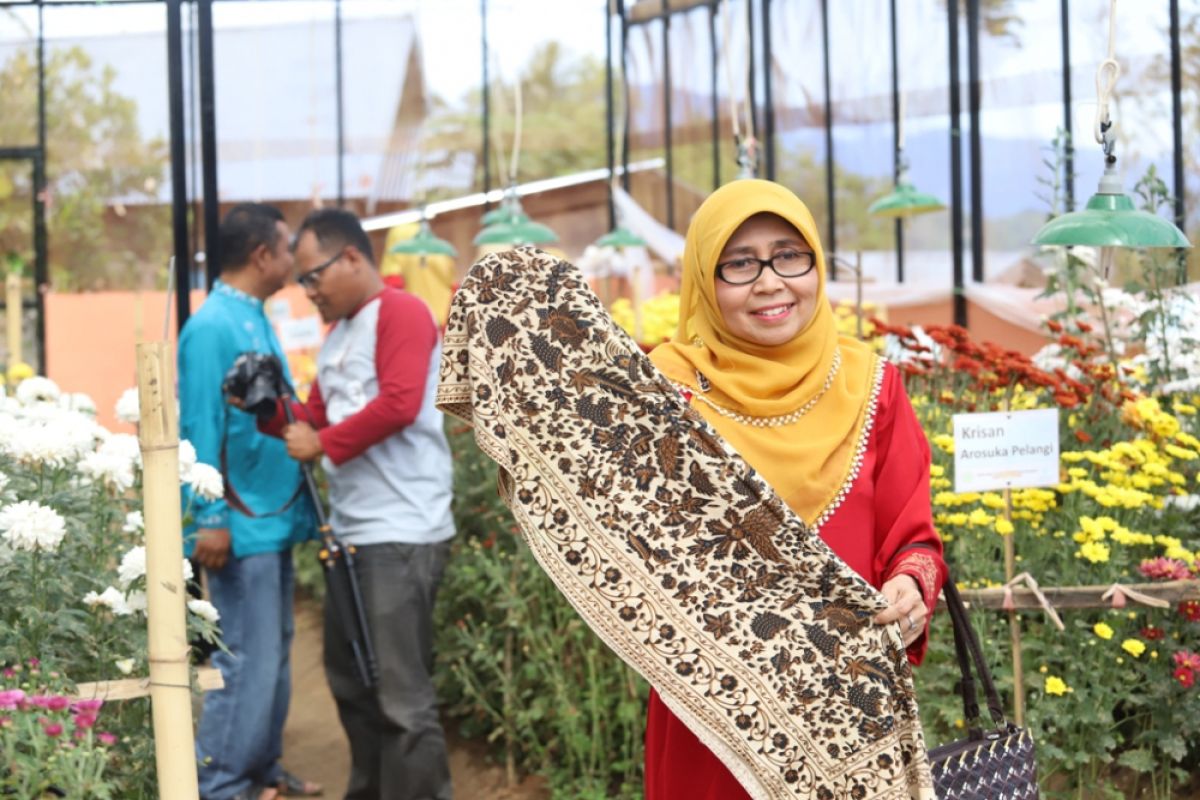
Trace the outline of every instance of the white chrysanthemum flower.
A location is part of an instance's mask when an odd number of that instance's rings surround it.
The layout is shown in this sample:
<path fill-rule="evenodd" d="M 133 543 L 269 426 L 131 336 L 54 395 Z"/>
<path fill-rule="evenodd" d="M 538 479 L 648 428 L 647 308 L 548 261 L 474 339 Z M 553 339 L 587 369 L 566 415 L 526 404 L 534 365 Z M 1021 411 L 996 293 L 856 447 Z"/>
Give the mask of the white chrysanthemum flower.
<path fill-rule="evenodd" d="M 61 395 L 61 391 L 55 382 L 45 377 L 35 376 L 24 380 L 16 387 L 15 398 L 24 406 L 29 406 L 38 403 L 56 403 Z"/>
<path fill-rule="evenodd" d="M 134 387 L 124 391 L 118 400 L 115 407 L 115 412 L 117 419 L 123 422 L 134 424 L 138 423 L 140 419 L 140 405 L 138 389 Z"/>
<path fill-rule="evenodd" d="M 132 548 L 123 556 L 118 571 L 118 578 L 122 588 L 127 588 L 138 579 L 146 574 L 146 552 L 145 547 L 140 545 Z"/>
<path fill-rule="evenodd" d="M 0 448 L 14 459 L 22 463 L 37 466 L 60 467 L 72 465 L 94 448 L 97 440 L 97 425 L 87 417 L 46 405 L 47 413 L 39 412 L 0 426 L 3 435 L 0 439 Z"/>
<path fill-rule="evenodd" d="M 80 414 L 90 417 L 95 417 L 97 410 L 94 400 L 87 394 L 79 392 L 73 393 L 65 393 L 61 395 L 58 402 L 59 408 Z"/>
<path fill-rule="evenodd" d="M 214 467 L 198 462 L 192 469 L 189 484 L 194 491 L 203 498 L 209 500 L 221 499 L 224 495 L 224 489 L 222 476 Z"/>
<path fill-rule="evenodd" d="M 209 602 L 202 599 L 191 599 L 187 601 L 187 608 L 198 616 L 206 620 L 213 625 L 217 624 L 220 618 L 219 611 Z"/>
<path fill-rule="evenodd" d="M 125 593 L 109 585 L 102 593 L 88 592 L 83 599 L 83 603 L 91 608 L 105 607 L 120 615 L 124 615 L 128 613 Z"/>
<path fill-rule="evenodd" d="M 126 596 L 127 609 L 126 614 L 131 614 L 136 612 L 140 612 L 144 614 L 147 612 L 147 597 L 145 591 L 137 590 L 138 591 L 129 592 Z M 115 612 L 119 614 L 122 612 Z"/>
<path fill-rule="evenodd" d="M 124 492 L 132 486 L 135 480 L 135 475 L 132 462 L 125 458 L 109 453 L 98 451 L 86 455 L 78 464 L 78 469 L 81 475 L 95 482 L 106 484 L 118 492 Z"/>
<path fill-rule="evenodd" d="M 0 510 L 0 536 L 14 549 L 32 552 L 40 550 L 53 552 L 57 550 L 66 533 L 65 520 L 54 510 L 31 501 L 19 501 Z"/>
<path fill-rule="evenodd" d="M 125 659 L 118 659 L 113 662 L 118 671 L 125 675 L 129 675 L 132 672 L 136 662 L 133 658 L 127 658 Z"/>
<path fill-rule="evenodd" d="M 127 513 L 122 530 L 127 533 L 143 533 L 145 526 L 143 513 L 140 509 Z"/>
<path fill-rule="evenodd" d="M 128 434 L 110 434 L 95 451 L 84 456 L 79 465 L 79 471 L 92 480 L 106 483 L 118 491 L 124 491 L 132 486 L 136 478 L 136 471 L 141 468 L 141 457 L 140 446 L 136 437 Z"/>
<path fill-rule="evenodd" d="M 194 572 L 190 561 L 185 557 L 182 561 L 182 572 L 184 581 L 191 581 L 194 577 Z"/>
<path fill-rule="evenodd" d="M 179 471 L 181 485 L 191 483 L 192 477 L 192 470 L 196 465 L 198 460 L 196 451 L 193 445 L 187 439 L 181 439 L 179 443 L 178 453 Z"/>

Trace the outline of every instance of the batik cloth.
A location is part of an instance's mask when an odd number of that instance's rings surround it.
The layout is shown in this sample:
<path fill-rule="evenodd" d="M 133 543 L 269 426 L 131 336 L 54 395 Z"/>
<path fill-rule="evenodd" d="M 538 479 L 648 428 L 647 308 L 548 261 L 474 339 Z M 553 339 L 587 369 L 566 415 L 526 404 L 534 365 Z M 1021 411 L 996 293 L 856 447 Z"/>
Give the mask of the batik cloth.
<path fill-rule="evenodd" d="M 898 626 L 875 626 L 871 618 L 887 605 L 882 596 L 836 556 L 682 397 L 610 318 L 574 266 L 531 248 L 489 255 L 475 265 L 454 299 L 445 337 L 437 405 L 472 425 L 479 447 L 499 465 L 500 489 L 536 559 L 585 621 L 620 657 L 649 681 L 672 711 L 713 751 L 755 798 L 933 798 L 933 793 L 908 663 Z"/>

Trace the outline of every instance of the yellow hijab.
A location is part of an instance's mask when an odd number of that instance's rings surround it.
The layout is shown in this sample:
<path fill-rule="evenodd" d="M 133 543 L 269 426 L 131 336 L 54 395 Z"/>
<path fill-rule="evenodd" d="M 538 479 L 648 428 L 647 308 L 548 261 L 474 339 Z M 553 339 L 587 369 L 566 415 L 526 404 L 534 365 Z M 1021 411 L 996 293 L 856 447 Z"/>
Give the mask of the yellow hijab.
<path fill-rule="evenodd" d="M 725 185 L 709 196 L 697 211 L 689 227 L 684 250 L 679 327 L 673 340 L 654 349 L 650 358 L 666 376 L 693 392 L 693 405 L 807 523 L 814 524 L 831 505 L 850 476 L 874 384 L 875 359 L 869 348 L 856 340 L 838 337 L 831 307 L 825 297 L 826 261 L 815 222 L 808 208 L 788 188 L 765 180 L 741 180 Z M 715 267 L 726 242 L 746 219 L 763 212 L 774 213 L 794 226 L 815 252 L 818 275 L 817 303 L 812 318 L 793 340 L 780 346 L 761 346 L 739 338 L 726 328 L 715 297 Z"/>

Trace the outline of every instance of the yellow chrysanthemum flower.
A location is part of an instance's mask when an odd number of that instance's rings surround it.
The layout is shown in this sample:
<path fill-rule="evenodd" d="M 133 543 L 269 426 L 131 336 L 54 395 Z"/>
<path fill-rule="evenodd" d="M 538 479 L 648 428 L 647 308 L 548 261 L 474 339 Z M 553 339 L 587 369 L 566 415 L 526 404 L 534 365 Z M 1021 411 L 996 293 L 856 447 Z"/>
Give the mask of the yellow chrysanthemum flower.
<path fill-rule="evenodd" d="M 1137 639 L 1126 639 L 1121 646 L 1124 651 L 1135 657 L 1139 657 L 1146 651 L 1146 644 Z"/>
<path fill-rule="evenodd" d="M 1079 551 L 1076 553 L 1076 557 L 1085 559 L 1092 563 L 1104 563 L 1109 560 L 1110 550 L 1108 546 L 1098 542 L 1087 542 L 1081 546 Z"/>
<path fill-rule="evenodd" d="M 997 517 L 994 526 L 997 533 L 1003 536 L 1009 535 L 1014 532 L 1014 526 L 1011 521 L 1003 517 Z"/>
<path fill-rule="evenodd" d="M 1056 676 L 1048 675 L 1045 680 L 1045 690 L 1047 694 L 1061 696 L 1071 690 L 1062 679 Z"/>
<path fill-rule="evenodd" d="M 1093 627 L 1094 632 L 1100 639 L 1109 640 L 1114 636 L 1114 631 L 1110 626 L 1103 622 L 1098 622 Z"/>

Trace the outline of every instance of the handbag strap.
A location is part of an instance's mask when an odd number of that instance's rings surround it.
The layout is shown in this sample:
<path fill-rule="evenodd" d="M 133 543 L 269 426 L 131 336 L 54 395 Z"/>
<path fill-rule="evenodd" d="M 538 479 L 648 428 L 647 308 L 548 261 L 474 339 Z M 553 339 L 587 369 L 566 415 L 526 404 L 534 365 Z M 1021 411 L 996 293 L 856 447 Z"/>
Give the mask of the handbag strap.
<path fill-rule="evenodd" d="M 970 622 L 964 605 L 952 577 L 948 576 L 942 589 L 953 626 L 956 654 L 962 676 L 962 693 L 964 712 L 964 721 L 968 726 L 980 717 L 977 689 L 971 666 L 972 661 L 984 690 L 984 694 L 990 715 L 997 726 L 1005 726 L 1006 720 L 1001 702 L 976 634 Z"/>

